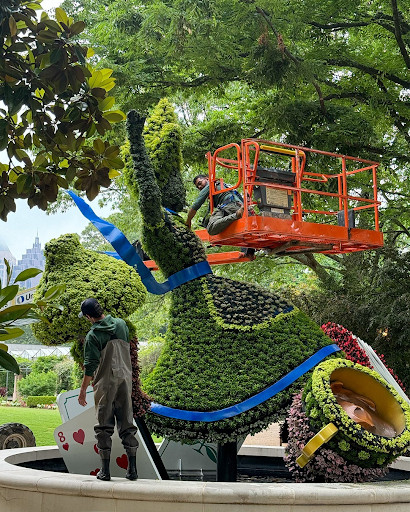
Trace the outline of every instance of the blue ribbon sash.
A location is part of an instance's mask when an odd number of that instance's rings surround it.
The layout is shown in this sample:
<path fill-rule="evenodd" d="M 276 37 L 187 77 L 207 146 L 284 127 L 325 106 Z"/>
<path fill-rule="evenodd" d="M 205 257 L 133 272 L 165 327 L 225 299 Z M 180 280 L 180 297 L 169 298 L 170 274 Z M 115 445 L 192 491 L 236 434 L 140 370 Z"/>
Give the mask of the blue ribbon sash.
<path fill-rule="evenodd" d="M 205 412 L 176 409 L 152 402 L 150 411 L 159 415 L 181 420 L 189 421 L 212 422 L 230 418 L 257 406 L 276 395 L 297 380 L 302 375 L 310 370 L 320 362 L 327 356 L 340 350 L 336 343 L 322 348 L 274 384 L 257 394 L 247 399 L 240 403 L 220 410 Z"/>
<path fill-rule="evenodd" d="M 207 274 L 212 273 L 212 269 L 207 261 L 203 261 L 182 270 L 170 276 L 167 281 L 160 283 L 157 282 L 151 272 L 146 266 L 132 245 L 121 231 L 111 223 L 97 216 L 90 206 L 81 198 L 71 191 L 67 191 L 81 212 L 101 233 L 108 242 L 112 245 L 119 257 L 129 265 L 136 269 L 144 285 L 150 293 L 158 295 L 164 294 L 185 283 Z"/>

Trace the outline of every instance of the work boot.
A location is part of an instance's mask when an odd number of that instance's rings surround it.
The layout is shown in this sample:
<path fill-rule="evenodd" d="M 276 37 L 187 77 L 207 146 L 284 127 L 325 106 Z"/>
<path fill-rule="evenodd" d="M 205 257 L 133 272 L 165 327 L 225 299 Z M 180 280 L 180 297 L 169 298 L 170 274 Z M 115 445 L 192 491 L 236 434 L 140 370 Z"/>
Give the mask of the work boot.
<path fill-rule="evenodd" d="M 111 477 L 110 476 L 110 451 L 108 450 L 100 450 L 99 453 L 101 460 L 101 466 L 102 466 L 99 472 L 97 473 L 96 478 L 100 480 L 106 481 L 110 481 Z"/>
<path fill-rule="evenodd" d="M 127 453 L 128 461 L 128 467 L 126 475 L 126 478 L 130 480 L 137 480 L 138 478 L 138 474 L 136 464 L 136 453 L 133 454 Z"/>

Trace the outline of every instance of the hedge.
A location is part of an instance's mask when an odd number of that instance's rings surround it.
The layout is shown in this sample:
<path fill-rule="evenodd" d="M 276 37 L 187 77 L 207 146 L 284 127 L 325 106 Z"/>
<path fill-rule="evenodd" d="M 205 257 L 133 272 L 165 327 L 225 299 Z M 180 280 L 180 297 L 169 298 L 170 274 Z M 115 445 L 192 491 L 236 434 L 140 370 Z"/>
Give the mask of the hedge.
<path fill-rule="evenodd" d="M 26 401 L 27 407 L 34 408 L 38 406 L 39 405 L 44 405 L 55 404 L 56 402 L 56 396 L 28 396 Z"/>

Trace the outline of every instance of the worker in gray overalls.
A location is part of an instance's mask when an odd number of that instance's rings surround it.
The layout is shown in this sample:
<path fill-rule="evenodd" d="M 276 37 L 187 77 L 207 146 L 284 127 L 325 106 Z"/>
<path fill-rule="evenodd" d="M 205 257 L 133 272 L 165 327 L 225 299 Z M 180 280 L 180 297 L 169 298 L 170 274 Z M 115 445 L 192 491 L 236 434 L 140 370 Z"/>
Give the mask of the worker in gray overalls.
<path fill-rule="evenodd" d="M 116 420 L 119 436 L 126 451 L 128 459 L 127 479 L 135 481 L 138 477 L 136 463 L 136 453 L 138 446 L 138 442 L 135 436 L 137 429 L 133 423 L 133 418 L 131 397 L 132 373 L 130 353 L 129 330 L 124 320 L 104 314 L 100 305 L 95 298 L 88 298 L 82 302 L 79 317 L 84 317 L 91 322 L 92 326 L 86 336 L 84 348 L 84 375 L 78 399 L 81 406 L 86 406 L 86 389 L 93 380 L 93 385 L 97 422 L 94 428 L 97 444 L 102 466 L 97 475 L 97 479 L 104 480 L 110 480 L 110 458 L 113 434 Z"/>

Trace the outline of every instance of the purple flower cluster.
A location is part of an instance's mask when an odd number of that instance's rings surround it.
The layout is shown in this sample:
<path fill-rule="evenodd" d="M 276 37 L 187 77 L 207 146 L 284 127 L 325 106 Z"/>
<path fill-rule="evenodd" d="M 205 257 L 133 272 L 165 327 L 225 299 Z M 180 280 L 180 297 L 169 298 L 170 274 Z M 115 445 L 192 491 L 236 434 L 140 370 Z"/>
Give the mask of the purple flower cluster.
<path fill-rule="evenodd" d="M 329 449 L 324 445 L 318 449 L 313 458 L 304 468 L 300 468 L 296 460 L 301 454 L 302 449 L 315 434 L 311 429 L 308 418 L 303 409 L 302 392 L 294 396 L 287 420 L 289 432 L 289 439 L 284 459 L 286 465 L 296 482 L 347 482 L 356 483 L 377 480 L 388 472 L 388 468 L 363 468 L 354 464 L 350 464 L 337 453 Z"/>

